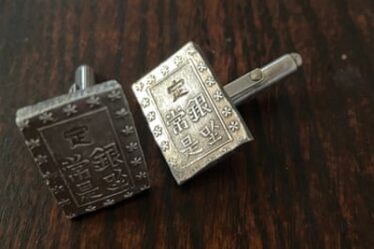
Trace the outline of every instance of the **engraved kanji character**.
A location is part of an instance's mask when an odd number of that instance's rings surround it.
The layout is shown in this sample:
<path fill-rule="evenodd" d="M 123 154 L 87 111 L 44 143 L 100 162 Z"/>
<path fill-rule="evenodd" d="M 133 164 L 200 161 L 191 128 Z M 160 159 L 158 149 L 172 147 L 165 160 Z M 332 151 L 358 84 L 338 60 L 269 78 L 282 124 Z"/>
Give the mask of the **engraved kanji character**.
<path fill-rule="evenodd" d="M 71 144 L 72 149 L 74 149 L 77 147 L 82 146 L 86 146 L 91 144 L 92 142 L 86 139 L 86 136 L 88 131 L 88 127 L 86 126 L 75 126 L 69 130 L 65 131 L 63 135 L 64 135 L 64 138 L 69 140 Z"/>
<path fill-rule="evenodd" d="M 214 120 L 210 120 L 210 121 L 209 125 L 204 126 L 200 132 L 200 133 L 203 137 L 208 138 L 208 141 L 209 145 L 212 145 L 222 139 L 222 135 L 221 137 L 218 132 L 214 130 L 221 128 L 218 126 L 220 125 L 215 124 Z"/>
<path fill-rule="evenodd" d="M 89 163 L 89 159 L 82 159 L 82 155 L 75 155 L 72 157 L 67 157 L 62 163 L 63 167 L 62 170 L 66 172 L 70 181 L 74 183 L 76 191 L 75 189 L 74 193 L 82 200 L 80 201 L 84 201 L 87 199 L 93 199 L 100 198 L 103 194 L 99 192 L 99 188 L 94 186 L 93 185 L 90 179 L 91 175 L 90 171 L 88 167 Z"/>
<path fill-rule="evenodd" d="M 66 157 L 62 163 L 61 163 L 63 167 L 62 170 L 66 172 L 67 172 L 68 177 L 71 181 L 75 182 L 76 181 L 81 181 L 86 179 L 90 179 L 91 175 L 88 167 L 89 161 L 88 159 L 82 159 L 81 155 L 76 154 L 72 157 Z"/>
<path fill-rule="evenodd" d="M 120 188 L 125 187 L 129 185 L 128 178 L 129 177 L 125 174 L 122 174 L 122 169 L 118 168 L 116 169 L 115 169 L 109 174 L 103 177 L 103 179 L 108 185 L 106 188 L 107 190 L 114 191 Z"/>
<path fill-rule="evenodd" d="M 187 106 L 188 106 L 188 110 L 187 110 L 191 120 L 194 122 L 195 122 L 199 121 L 201 117 L 203 117 L 208 113 L 212 112 L 212 110 L 209 106 L 207 101 L 206 101 L 205 97 L 201 92 L 200 94 L 196 96 L 196 97 L 189 100 Z"/>
<path fill-rule="evenodd" d="M 88 199 L 95 199 L 99 198 L 103 196 L 103 194 L 99 192 L 99 188 L 97 185 L 96 187 L 92 184 L 91 180 L 88 180 L 75 185 L 77 189 L 76 195 L 80 197 L 82 202 Z"/>
<path fill-rule="evenodd" d="M 94 149 L 90 156 L 91 160 L 91 162 L 96 171 L 102 171 L 109 167 L 116 167 L 122 163 L 124 162 L 121 159 L 121 155 L 119 152 L 115 143 L 111 143 L 103 147 L 99 147 Z"/>
<path fill-rule="evenodd" d="M 184 83 L 185 83 L 184 79 L 177 79 L 179 80 L 174 80 L 172 81 L 172 85 L 167 88 L 167 91 L 168 93 L 173 95 L 173 100 L 174 102 L 181 97 L 187 94 L 188 94 L 188 89 L 187 91 L 184 87 Z"/>
<path fill-rule="evenodd" d="M 183 131 L 185 129 L 189 128 L 189 126 L 186 119 L 185 118 L 186 113 L 180 108 L 182 107 L 179 107 L 175 110 L 171 110 L 166 116 L 167 123 L 166 121 L 167 126 L 168 126 L 172 125 L 173 127 L 174 134 L 177 135 Z"/>
<path fill-rule="evenodd" d="M 195 139 L 189 135 L 187 135 L 187 136 L 181 139 L 181 143 L 183 147 L 184 148 L 180 151 L 183 153 L 186 153 L 190 155 L 194 155 L 200 153 L 202 150 L 203 149 L 198 146 L 199 141 Z"/>

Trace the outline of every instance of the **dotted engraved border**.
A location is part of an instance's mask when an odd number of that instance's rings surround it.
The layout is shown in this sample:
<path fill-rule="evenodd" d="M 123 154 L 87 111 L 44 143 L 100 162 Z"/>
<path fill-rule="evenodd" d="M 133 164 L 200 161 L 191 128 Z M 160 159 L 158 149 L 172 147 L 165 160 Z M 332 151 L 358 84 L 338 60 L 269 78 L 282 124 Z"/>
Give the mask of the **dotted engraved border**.
<path fill-rule="evenodd" d="M 233 150 L 241 144 L 251 140 L 252 138 L 245 124 L 243 123 L 240 115 L 228 99 L 222 88 L 220 86 L 208 65 L 194 44 L 189 42 L 173 55 L 153 70 L 138 81 L 133 84 L 132 88 L 144 114 L 155 139 L 163 154 L 177 182 L 181 183 L 187 180 L 210 164 L 211 162 L 215 161 L 228 152 Z M 150 88 L 154 85 L 160 83 L 173 73 L 188 63 L 192 63 L 204 88 L 211 99 L 216 110 L 219 110 L 218 114 L 232 137 L 232 141 L 221 147 L 221 148 L 205 157 L 200 159 L 195 163 L 188 167 L 181 167 L 181 163 L 176 155 L 179 153 L 170 142 L 171 140 L 155 102 L 154 101 L 150 92 Z"/>
<path fill-rule="evenodd" d="M 91 87 L 101 89 L 95 93 L 95 89 L 90 89 L 91 93 L 84 96 L 65 95 L 63 99 L 68 99 L 64 105 L 52 105 L 41 112 L 37 112 L 33 115 L 25 117 L 17 117 L 17 124 L 25 139 L 25 143 L 34 159 L 35 163 L 38 167 L 46 184 L 49 188 L 54 196 L 57 200 L 57 204 L 62 207 L 67 217 L 70 218 L 108 206 L 130 197 L 150 187 L 146 162 L 139 140 L 132 115 L 126 98 L 120 85 L 112 81 Z M 134 187 L 125 191 L 119 192 L 108 197 L 101 201 L 96 201 L 88 205 L 82 207 L 78 207 L 73 200 L 68 187 L 54 162 L 53 158 L 43 140 L 39 130 L 46 126 L 85 114 L 86 114 L 105 108 L 110 116 L 110 121 L 119 142 L 120 150 L 127 162 L 128 168 L 134 183 Z M 52 172 L 48 169 L 54 169 Z M 38 106 L 42 106 L 39 102 Z"/>

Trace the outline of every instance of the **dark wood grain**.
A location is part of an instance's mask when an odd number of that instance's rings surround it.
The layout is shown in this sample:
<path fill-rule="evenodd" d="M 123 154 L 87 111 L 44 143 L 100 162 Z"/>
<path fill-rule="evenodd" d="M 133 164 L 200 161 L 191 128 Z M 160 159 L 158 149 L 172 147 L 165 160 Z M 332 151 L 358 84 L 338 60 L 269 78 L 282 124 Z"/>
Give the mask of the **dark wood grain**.
<path fill-rule="evenodd" d="M 374 248 L 374 69 L 373 65 L 374 45 L 374 2 L 370 0 L 236 0 L 224 1 L 120 0 L 96 1 L 0 0 L 0 248 L 216 248 Z M 117 79 L 122 83 L 133 111 L 149 166 L 152 185 L 151 190 L 133 199 L 73 221 L 67 220 L 50 195 L 30 157 L 14 124 L 16 109 L 66 92 L 72 82 L 74 68 L 82 63 L 90 64 L 96 69 L 98 80 Z M 256 140 L 242 147 L 226 160 L 182 187 L 176 185 L 147 127 L 129 85 L 157 65 L 189 40 L 193 40 L 203 48 L 222 82 L 229 82 L 242 74 L 287 52 L 298 51 L 304 57 L 304 65 L 301 71 L 239 108 Z"/>

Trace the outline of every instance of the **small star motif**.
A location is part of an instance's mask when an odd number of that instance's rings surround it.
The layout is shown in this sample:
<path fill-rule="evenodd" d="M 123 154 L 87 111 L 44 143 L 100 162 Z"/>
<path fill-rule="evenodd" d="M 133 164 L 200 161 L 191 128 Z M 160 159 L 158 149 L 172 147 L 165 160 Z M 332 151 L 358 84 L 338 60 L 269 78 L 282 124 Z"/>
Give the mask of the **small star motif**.
<path fill-rule="evenodd" d="M 155 116 L 155 112 L 151 111 L 153 112 L 148 113 L 147 116 L 148 121 L 150 121 L 150 122 L 155 120 L 156 114 Z"/>
<path fill-rule="evenodd" d="M 164 152 L 168 150 L 170 146 L 169 147 L 169 142 L 167 141 L 162 141 L 160 145 L 161 146 L 161 150 Z"/>
<path fill-rule="evenodd" d="M 154 129 L 153 132 L 154 136 L 157 137 L 161 135 L 162 135 L 162 128 L 161 127 L 157 125 Z"/>
<path fill-rule="evenodd" d="M 108 199 L 104 201 L 103 204 L 104 206 L 108 206 L 114 204 L 115 200 L 114 202 L 114 199 Z"/>
<path fill-rule="evenodd" d="M 69 213 L 71 214 L 67 214 L 66 217 L 69 219 L 75 218 L 77 215 L 74 213 Z"/>
<path fill-rule="evenodd" d="M 40 139 L 36 138 L 38 139 L 31 139 L 27 141 L 25 141 L 26 145 L 29 149 L 30 150 L 36 149 L 35 148 L 40 146 Z"/>
<path fill-rule="evenodd" d="M 224 97 L 223 98 L 223 93 L 219 90 L 218 90 L 214 93 L 213 98 L 217 101 L 219 101 L 223 99 Z"/>
<path fill-rule="evenodd" d="M 132 196 L 133 196 L 133 192 L 129 191 L 124 194 L 124 198 L 128 198 Z"/>
<path fill-rule="evenodd" d="M 207 86 L 211 87 L 212 86 L 215 84 L 216 84 L 216 82 L 214 78 L 210 76 L 210 77 L 207 78 L 205 82 Z"/>
<path fill-rule="evenodd" d="M 174 61 L 175 65 L 179 66 L 181 63 L 182 65 L 183 59 L 181 56 L 177 55 L 176 57 L 175 55 Z"/>
<path fill-rule="evenodd" d="M 160 70 L 163 76 L 166 76 L 169 72 L 169 67 L 167 65 L 163 65 L 161 68 L 161 70 Z"/>
<path fill-rule="evenodd" d="M 96 106 L 99 106 L 100 104 L 100 98 L 96 96 L 92 96 L 86 100 L 86 103 L 90 106 L 88 107 L 92 108 Z"/>
<path fill-rule="evenodd" d="M 130 161 L 130 163 L 131 165 L 136 166 L 143 164 L 142 163 L 142 158 L 140 157 L 136 157 L 134 158 Z"/>
<path fill-rule="evenodd" d="M 200 62 L 197 67 L 198 71 L 203 72 L 206 70 L 207 70 L 207 66 L 202 62 Z"/>
<path fill-rule="evenodd" d="M 121 130 L 122 133 L 126 135 L 129 135 L 134 133 L 134 128 L 131 126 L 126 125 L 124 129 Z"/>
<path fill-rule="evenodd" d="M 178 166 L 177 161 L 176 159 L 172 158 L 168 161 L 168 165 L 172 168 L 176 168 Z"/>
<path fill-rule="evenodd" d="M 134 89 L 137 91 L 142 91 L 144 87 L 144 84 L 141 82 L 139 82 L 134 85 Z"/>
<path fill-rule="evenodd" d="M 136 176 L 136 178 L 140 179 L 145 178 L 147 178 L 147 173 L 143 171 L 140 171 Z"/>
<path fill-rule="evenodd" d="M 43 175 L 42 173 L 42 177 L 45 178 L 53 178 L 51 177 L 55 174 L 53 174 L 49 171 L 46 171 Z"/>
<path fill-rule="evenodd" d="M 41 120 L 43 124 L 54 121 L 53 114 L 50 112 L 45 112 L 43 113 L 39 116 L 39 120 Z"/>
<path fill-rule="evenodd" d="M 124 108 L 122 108 L 118 111 L 116 111 L 116 114 L 115 112 L 117 118 L 123 118 L 127 116 L 129 112 Z"/>
<path fill-rule="evenodd" d="M 63 191 L 64 187 L 61 185 L 56 185 L 52 187 L 51 188 L 52 192 L 56 194 L 62 191 Z"/>
<path fill-rule="evenodd" d="M 45 163 L 47 163 L 48 159 L 47 161 L 47 156 L 45 155 L 37 155 L 34 159 L 35 163 L 39 166 Z"/>
<path fill-rule="evenodd" d="M 232 115 L 232 110 L 229 106 L 225 106 L 222 111 L 222 115 L 226 118 Z"/>
<path fill-rule="evenodd" d="M 147 83 L 149 85 L 153 85 L 151 84 L 155 83 L 156 79 L 154 75 L 150 75 L 148 78 Z"/>
<path fill-rule="evenodd" d="M 130 152 L 132 152 L 138 149 L 138 144 L 135 142 L 130 142 L 127 146 L 126 144 L 126 149 Z"/>
<path fill-rule="evenodd" d="M 187 52 L 188 54 L 192 56 L 193 55 L 197 53 L 197 51 L 193 48 L 192 47 L 188 49 Z"/>
<path fill-rule="evenodd" d="M 226 153 L 228 151 L 227 148 L 221 148 L 219 151 L 223 153 Z"/>
<path fill-rule="evenodd" d="M 119 90 L 115 90 L 108 94 L 108 97 L 110 101 L 115 101 L 121 99 L 121 92 Z"/>
<path fill-rule="evenodd" d="M 96 206 L 91 205 L 86 208 L 85 209 L 86 212 L 91 212 L 96 210 Z"/>
<path fill-rule="evenodd" d="M 140 190 L 141 191 L 142 191 L 149 188 L 151 186 L 147 185 L 144 185 L 139 188 Z"/>
<path fill-rule="evenodd" d="M 70 116 L 76 113 L 77 113 L 77 106 L 72 104 L 68 104 L 67 106 L 63 108 L 63 113 L 65 113 L 65 115 Z"/>
<path fill-rule="evenodd" d="M 239 130 L 239 123 L 237 121 L 233 121 L 228 125 L 228 129 L 229 128 L 231 132 L 237 132 L 235 131 Z"/>
<path fill-rule="evenodd" d="M 151 101 L 147 98 L 144 98 L 141 102 L 142 107 L 145 108 L 149 106 L 150 102 Z"/>
<path fill-rule="evenodd" d="M 24 129 L 29 127 L 29 122 L 30 124 L 29 120 L 25 119 L 26 120 L 21 120 L 18 124 L 20 130 L 23 131 Z"/>

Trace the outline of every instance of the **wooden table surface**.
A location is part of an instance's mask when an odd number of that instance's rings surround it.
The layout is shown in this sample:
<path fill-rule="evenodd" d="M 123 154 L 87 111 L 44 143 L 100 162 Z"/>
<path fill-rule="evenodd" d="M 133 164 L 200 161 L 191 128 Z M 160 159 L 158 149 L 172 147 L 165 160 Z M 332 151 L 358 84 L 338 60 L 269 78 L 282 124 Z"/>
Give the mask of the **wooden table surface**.
<path fill-rule="evenodd" d="M 374 79 L 373 74 L 374 36 L 374 4 L 372 0 L 207 0 L 203 1 L 141 0 L 76 1 L 34 0 L 0 0 L 0 248 L 127 248 L 216 248 L 374 248 Z M 120 81 L 129 99 L 146 156 L 152 185 L 150 190 L 132 199 L 72 221 L 65 218 L 51 196 L 29 154 L 14 121 L 17 108 L 67 92 L 72 82 L 74 69 L 81 63 L 87 63 L 96 69 L 98 82 L 114 78 Z M 250 70 L 288 52 L 297 51 L 304 57 L 304 66 L 300 71 L 239 108 L 255 138 L 253 142 L 246 144 L 225 160 L 187 184 L 180 187 L 176 185 L 148 129 L 130 88 L 130 84 L 156 66 L 190 39 L 202 47 L 221 81 L 225 84 Z"/>

